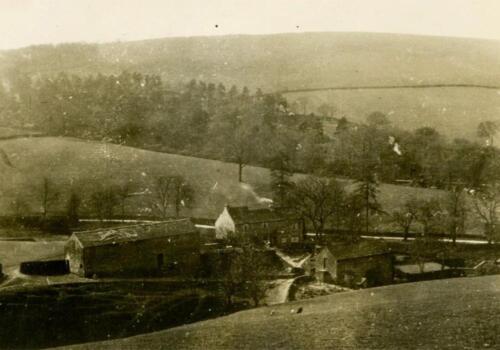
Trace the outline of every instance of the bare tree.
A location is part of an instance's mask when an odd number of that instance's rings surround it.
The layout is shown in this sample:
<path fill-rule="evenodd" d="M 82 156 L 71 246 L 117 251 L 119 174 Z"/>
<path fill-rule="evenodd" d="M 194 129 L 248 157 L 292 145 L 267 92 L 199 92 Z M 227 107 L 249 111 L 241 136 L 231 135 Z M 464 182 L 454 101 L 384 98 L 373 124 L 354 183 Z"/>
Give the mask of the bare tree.
<path fill-rule="evenodd" d="M 356 240 L 358 239 L 363 226 L 363 219 L 362 214 L 363 210 L 363 206 L 359 196 L 355 193 L 350 193 L 345 199 L 343 208 L 341 209 L 343 226 L 344 225 L 350 234 L 350 240 Z"/>
<path fill-rule="evenodd" d="M 229 147 L 227 151 L 229 153 L 229 157 L 235 161 L 238 165 L 238 181 L 243 183 L 243 170 L 251 160 L 255 159 L 256 137 L 252 127 L 249 131 L 246 126 L 239 126 L 232 137 L 232 142 L 230 142 Z"/>
<path fill-rule="evenodd" d="M 354 193 L 358 198 L 360 204 L 363 210 L 364 218 L 365 234 L 368 234 L 371 224 L 371 214 L 381 212 L 381 206 L 377 198 L 379 190 L 378 189 L 378 183 L 375 172 L 367 166 L 363 166 L 363 168 L 361 171 L 361 175 Z"/>
<path fill-rule="evenodd" d="M 255 307 L 259 306 L 260 301 L 264 298 L 269 285 L 266 279 L 271 271 L 272 269 L 271 265 L 264 255 L 262 251 L 257 250 L 251 246 L 245 246 L 239 256 L 239 262 L 242 266 L 241 270 L 242 270 L 244 282 L 243 288 L 247 296 L 251 298 Z"/>
<path fill-rule="evenodd" d="M 176 178 L 169 176 L 161 176 L 156 178 L 155 182 L 153 186 L 153 207 L 156 211 L 160 215 L 162 219 L 166 219 L 168 215 L 168 209 L 171 201 L 172 191 L 172 186 Z"/>
<path fill-rule="evenodd" d="M 494 137 L 495 137 L 499 130 L 499 126 L 497 122 L 493 121 L 485 121 L 478 124 L 477 135 L 482 138 L 486 138 L 487 144 L 489 146 L 493 146 Z"/>
<path fill-rule="evenodd" d="M 326 222 L 330 219 L 337 213 L 338 203 L 343 201 L 345 196 L 345 192 L 343 187 L 340 183 L 333 179 L 326 179 L 310 176 L 300 181 L 292 187 L 287 201 L 289 206 L 301 217 L 310 222 L 318 238 L 324 233 L 324 229 Z"/>
<path fill-rule="evenodd" d="M 237 259 L 236 252 L 219 255 L 215 263 L 215 276 L 220 284 L 220 290 L 224 297 L 225 301 L 227 307 L 232 307 L 233 303 L 233 299 L 240 291 L 243 283 L 242 272 L 242 266 Z"/>
<path fill-rule="evenodd" d="M 420 272 L 422 273 L 424 272 L 425 262 L 427 262 L 432 254 L 435 248 L 435 241 L 431 235 L 421 236 L 417 235 L 414 240 L 411 244 L 409 248 L 410 254 L 419 267 Z"/>
<path fill-rule="evenodd" d="M 435 234 L 441 232 L 443 225 L 443 214 L 440 202 L 436 198 L 424 200 L 417 200 L 414 204 L 416 208 L 415 217 L 418 223 L 420 223 L 421 229 L 420 233 L 416 235 L 415 239 L 410 246 L 410 253 L 418 265 L 421 272 L 424 272 L 425 263 L 437 248 L 437 238 Z"/>
<path fill-rule="evenodd" d="M 176 217 L 179 217 L 180 213 L 182 207 L 190 207 L 192 203 L 193 199 L 194 192 L 192 188 L 185 180 L 182 176 L 176 176 L 172 178 L 171 187 L 171 200 L 174 206 L 175 210 Z"/>
<path fill-rule="evenodd" d="M 79 195 L 74 191 L 71 191 L 67 204 L 67 215 L 70 223 L 73 225 L 77 224 L 79 219 L 79 210 L 81 203 L 81 199 Z"/>
<path fill-rule="evenodd" d="M 42 182 L 40 195 L 42 210 L 42 214 L 44 219 L 45 219 L 49 210 L 51 204 L 55 202 L 59 197 L 59 193 L 54 189 L 52 188 L 54 187 L 51 181 L 47 177 L 43 177 Z"/>
<path fill-rule="evenodd" d="M 421 229 L 420 236 L 424 237 L 428 237 L 434 234 L 441 232 L 443 227 L 443 223 L 442 220 L 443 216 L 443 212 L 439 200 L 433 198 L 426 200 L 421 200 L 417 201 L 416 208 L 416 217 L 417 221 L 421 224 Z"/>
<path fill-rule="evenodd" d="M 409 233 L 413 223 L 416 221 L 418 209 L 418 203 L 415 199 L 411 199 L 406 201 L 401 210 L 397 210 L 392 212 L 392 217 L 394 221 L 403 231 L 405 241 L 408 239 Z"/>
<path fill-rule="evenodd" d="M 496 184 L 489 184 L 491 185 L 482 186 L 478 191 L 472 190 L 471 193 L 473 207 L 476 214 L 482 222 L 484 226 L 484 233 L 490 245 L 496 238 L 498 227 L 498 221 L 497 212 L 500 206 L 500 185 Z"/>
<path fill-rule="evenodd" d="M 466 193 L 461 186 L 455 186 L 449 192 L 445 201 L 445 206 L 447 213 L 447 220 L 448 232 L 452 239 L 454 246 L 456 243 L 457 236 L 465 233 L 465 227 L 467 216 L 467 211 L 468 211 L 466 199 Z"/>
<path fill-rule="evenodd" d="M 118 203 L 118 199 L 116 191 L 113 187 L 106 187 L 92 193 L 90 203 L 96 215 L 101 221 L 112 218 L 114 213 L 114 209 Z"/>
<path fill-rule="evenodd" d="M 227 306 L 231 306 L 233 302 L 233 297 L 237 295 L 250 298 L 254 304 L 254 306 L 258 306 L 266 294 L 268 287 L 267 277 L 272 270 L 272 266 L 262 251 L 256 249 L 250 245 L 246 245 L 231 254 L 227 255 L 221 257 L 217 270 L 217 276 L 220 281 L 222 290 L 225 296 Z"/>
<path fill-rule="evenodd" d="M 127 199 L 131 196 L 132 189 L 132 185 L 130 182 L 126 182 L 116 186 L 116 193 L 120 208 L 122 220 L 122 223 L 125 219 L 125 215 L 126 203 Z"/>

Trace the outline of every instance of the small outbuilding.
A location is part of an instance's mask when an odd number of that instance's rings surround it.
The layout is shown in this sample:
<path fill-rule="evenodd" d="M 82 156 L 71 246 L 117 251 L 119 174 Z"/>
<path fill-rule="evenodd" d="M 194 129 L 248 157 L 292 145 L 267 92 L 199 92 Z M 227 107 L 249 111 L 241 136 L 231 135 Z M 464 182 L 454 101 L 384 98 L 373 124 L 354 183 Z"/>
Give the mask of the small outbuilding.
<path fill-rule="evenodd" d="M 79 232 L 73 233 L 65 247 L 65 254 L 70 266 L 70 271 L 78 275 L 87 277 L 100 276 L 117 276 L 130 275 L 137 276 L 160 275 L 187 275 L 195 273 L 199 266 L 200 244 L 200 233 L 189 219 L 182 219 L 155 223 L 149 223 Z"/>
<path fill-rule="evenodd" d="M 329 244 L 320 249 L 318 253 L 312 257 L 309 262 L 306 270 L 320 282 L 334 283 L 352 288 L 361 287 L 369 287 L 389 284 L 393 282 L 394 271 L 393 266 L 393 257 L 391 251 L 382 244 L 376 242 L 366 241 L 350 244 Z"/>
<path fill-rule="evenodd" d="M 454 268 L 435 262 L 429 262 L 409 264 L 401 264 L 395 265 L 395 277 L 401 280 L 410 282 L 436 279 L 458 277 L 464 275 L 464 268 Z"/>

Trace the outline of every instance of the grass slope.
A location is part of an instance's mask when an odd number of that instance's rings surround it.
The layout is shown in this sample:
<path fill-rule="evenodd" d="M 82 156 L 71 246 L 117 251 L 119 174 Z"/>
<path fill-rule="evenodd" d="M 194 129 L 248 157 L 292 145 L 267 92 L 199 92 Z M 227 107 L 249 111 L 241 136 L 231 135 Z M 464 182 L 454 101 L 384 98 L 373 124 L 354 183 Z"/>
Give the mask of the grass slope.
<path fill-rule="evenodd" d="M 102 184 L 119 184 L 131 180 L 139 185 L 136 191 L 140 192 L 151 187 L 151 183 L 158 175 L 183 175 L 195 189 L 195 199 L 193 208 L 184 210 L 181 214 L 199 217 L 216 217 L 225 204 L 257 206 L 258 202 L 252 192 L 242 188 L 238 182 L 238 168 L 236 164 L 171 154 L 160 153 L 123 146 L 65 138 L 46 137 L 24 138 L 0 141 L 0 146 L 8 156 L 14 168 L 0 162 L 0 213 L 12 212 L 12 207 L 9 203 L 18 196 L 28 201 L 32 211 L 40 211 L 40 197 L 42 178 L 46 176 L 56 183 L 60 192 L 60 205 L 53 207 L 53 210 L 62 210 L 71 188 L 76 189 L 82 196 L 87 198 L 95 187 Z M 391 185 L 380 185 L 380 200 L 385 210 L 389 211 L 399 206 L 407 199 L 414 195 L 423 198 L 438 195 L 439 191 Z M 251 185 L 260 196 L 270 197 L 270 178 L 269 169 L 249 166 L 244 169 L 244 180 Z M 127 201 L 127 212 L 136 213 L 149 205 L 150 196 L 134 196 Z M 303 175 L 296 175 L 296 180 Z"/>
<path fill-rule="evenodd" d="M 118 340 L 74 346 L 69 349 L 269 349 L 462 349 L 497 348 L 500 344 L 500 320 L 497 315 L 500 304 L 500 276 L 452 279 L 388 286 L 344 293 L 276 306 L 259 308 L 216 319 L 149 334 Z M 304 308 L 302 314 L 290 313 L 300 307 Z"/>
<path fill-rule="evenodd" d="M 194 79 L 209 81 L 274 91 L 340 86 L 450 84 L 500 85 L 500 41 L 390 34 L 360 33 L 304 33 L 300 34 L 249 35 L 157 39 L 142 41 L 101 44 L 69 44 L 54 46 L 39 46 L 0 52 L 0 76 L 25 72 L 33 75 L 56 73 L 62 71 L 78 74 L 115 73 L 125 70 L 159 74 L 171 85 Z M 500 110 L 500 97 L 495 90 L 455 88 L 445 89 L 402 90 L 398 89 L 369 91 L 352 90 L 333 93 L 316 92 L 307 94 L 311 99 L 309 109 L 313 110 L 323 101 L 336 106 L 340 114 L 358 120 L 375 110 L 395 113 L 394 122 L 402 128 L 412 128 L 426 124 L 436 127 L 443 133 L 453 136 L 469 136 L 479 121 L 495 118 Z M 294 100 L 301 94 L 289 94 L 290 99 Z"/>

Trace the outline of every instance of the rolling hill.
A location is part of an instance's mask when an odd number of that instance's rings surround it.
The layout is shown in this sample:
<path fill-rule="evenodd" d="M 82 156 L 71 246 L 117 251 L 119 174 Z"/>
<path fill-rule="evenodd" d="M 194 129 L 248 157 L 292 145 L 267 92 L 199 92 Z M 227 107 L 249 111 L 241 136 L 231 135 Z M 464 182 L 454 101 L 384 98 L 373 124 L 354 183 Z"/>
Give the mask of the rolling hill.
<path fill-rule="evenodd" d="M 274 306 L 264 307 L 237 313 L 228 316 L 134 337 L 95 343 L 70 346 L 69 349 L 171 349 L 382 349 L 470 349 L 497 348 L 500 344 L 500 324 L 498 314 L 500 283 L 500 276 L 461 278 L 395 285 L 336 294 L 329 296 Z M 303 312 L 297 315 L 296 311 L 301 307 Z"/>
<path fill-rule="evenodd" d="M 500 79 L 500 41 L 420 36 L 413 35 L 354 33 L 304 33 L 302 34 L 242 35 L 207 37 L 173 38 L 102 44 L 67 44 L 55 46 L 39 46 L 0 52 L 0 75 L 7 77 L 24 72 L 34 76 L 41 74 L 52 74 L 62 71 L 78 74 L 115 73 L 125 70 L 159 74 L 173 87 L 192 79 L 223 83 L 227 85 L 247 86 L 253 89 L 260 87 L 266 92 L 343 87 L 354 89 L 304 92 L 284 94 L 293 102 L 301 97 L 308 97 L 307 111 L 314 111 L 322 103 L 329 103 L 337 109 L 336 116 L 344 116 L 355 121 L 363 120 L 371 112 L 378 110 L 388 113 L 397 126 L 409 129 L 426 125 L 435 127 L 443 133 L 453 137 L 473 137 L 475 128 L 480 121 L 499 118 L 500 110 Z M 458 84 L 462 87 L 422 88 L 418 90 L 411 88 L 399 88 L 406 85 L 419 86 Z M 369 87 L 391 87 L 380 89 L 356 89 L 360 86 Z"/>
<path fill-rule="evenodd" d="M 182 214 L 196 217 L 213 218 L 220 213 L 225 204 L 236 205 L 260 206 L 259 197 L 271 197 L 269 169 L 250 166 L 244 168 L 244 180 L 249 186 L 238 184 L 238 165 L 212 160 L 148 151 L 124 146 L 59 137 L 22 137 L 16 139 L 0 140 L 0 148 L 4 150 L 12 166 L 0 161 L 0 213 L 12 213 L 13 208 L 10 203 L 18 197 L 25 199 L 31 212 L 40 212 L 42 177 L 47 177 L 56 185 L 59 192 L 59 204 L 52 208 L 54 212 L 63 210 L 71 188 L 75 189 L 82 197 L 87 198 L 96 187 L 103 184 L 122 184 L 130 180 L 138 185 L 134 190 L 137 195 L 127 199 L 126 212 L 147 214 L 146 208 L 150 207 L 151 195 L 139 195 L 148 191 L 156 177 L 163 175 L 182 175 L 194 189 L 195 195 L 193 208 L 183 210 Z M 399 206 L 407 199 L 413 196 L 424 198 L 440 195 L 440 191 L 384 184 L 380 189 L 380 201 L 385 210 L 389 211 Z M 298 174 L 293 177 L 297 179 L 304 175 Z M 346 179 L 347 186 L 353 186 Z"/>

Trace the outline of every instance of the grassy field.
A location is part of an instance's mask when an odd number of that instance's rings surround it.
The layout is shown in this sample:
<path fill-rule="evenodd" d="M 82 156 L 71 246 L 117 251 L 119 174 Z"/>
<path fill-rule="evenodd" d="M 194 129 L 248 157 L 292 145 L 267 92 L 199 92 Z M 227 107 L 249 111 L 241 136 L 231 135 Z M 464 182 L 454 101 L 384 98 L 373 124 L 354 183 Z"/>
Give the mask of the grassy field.
<path fill-rule="evenodd" d="M 497 315 L 500 308 L 500 275 L 487 277 L 462 278 L 405 284 L 348 292 L 275 306 L 255 309 L 234 314 L 216 319 L 179 327 L 164 331 L 118 340 L 70 347 L 70 349 L 264 349 L 482 349 L 486 348 L 497 349 L 500 345 L 500 320 Z M 295 312 L 300 306 L 304 312 L 299 314 Z"/>
<path fill-rule="evenodd" d="M 11 202 L 19 196 L 27 202 L 32 212 L 40 212 L 42 178 L 46 176 L 52 180 L 60 193 L 58 204 L 52 207 L 52 211 L 63 210 L 71 188 L 76 189 L 84 198 L 88 198 L 93 189 L 97 186 L 105 184 L 122 184 L 131 180 L 138 185 L 135 191 L 140 192 L 150 189 L 155 178 L 161 175 L 181 175 L 194 187 L 195 195 L 193 208 L 183 210 L 182 215 L 213 218 L 221 212 L 225 204 L 259 206 L 256 196 L 271 197 L 269 184 L 270 176 L 268 169 L 249 166 L 244 169 L 244 181 L 251 185 L 254 191 L 242 186 L 238 182 L 238 168 L 236 164 L 171 154 L 159 153 L 117 145 L 55 137 L 39 137 L 37 138 L 23 138 L 0 141 L 0 146 L 6 153 L 13 167 L 0 163 L 0 190 L 3 194 L 0 198 L 0 213 L 12 212 Z M 440 195 L 440 191 L 390 185 L 380 185 L 380 200 L 385 210 L 389 211 L 400 206 L 405 200 L 413 196 L 424 198 Z M 127 199 L 126 212 L 134 214 L 140 213 L 147 214 L 151 204 L 151 196 L 139 195 Z M 296 180 L 304 175 L 295 175 Z"/>
<path fill-rule="evenodd" d="M 401 89 L 331 90 L 284 94 L 286 98 L 291 102 L 304 99 L 308 101 L 308 110 L 315 113 L 318 106 L 325 103 L 335 106 L 337 110 L 334 116 L 339 117 L 345 116 L 349 120 L 355 122 L 365 122 L 368 115 L 376 110 L 385 113 L 392 124 L 406 130 L 412 130 L 426 126 L 435 128 L 441 133 L 451 138 L 456 137 L 464 137 L 476 140 L 478 124 L 483 121 L 490 120 L 492 115 L 497 114 L 500 107 L 500 90 L 491 90 L 467 88 L 441 88 L 409 89 L 399 88 Z M 325 121 L 325 131 L 331 134 L 336 124 L 331 126 Z M 404 150 L 404 139 L 400 143 Z M 498 135 L 496 142 L 500 140 Z"/>

